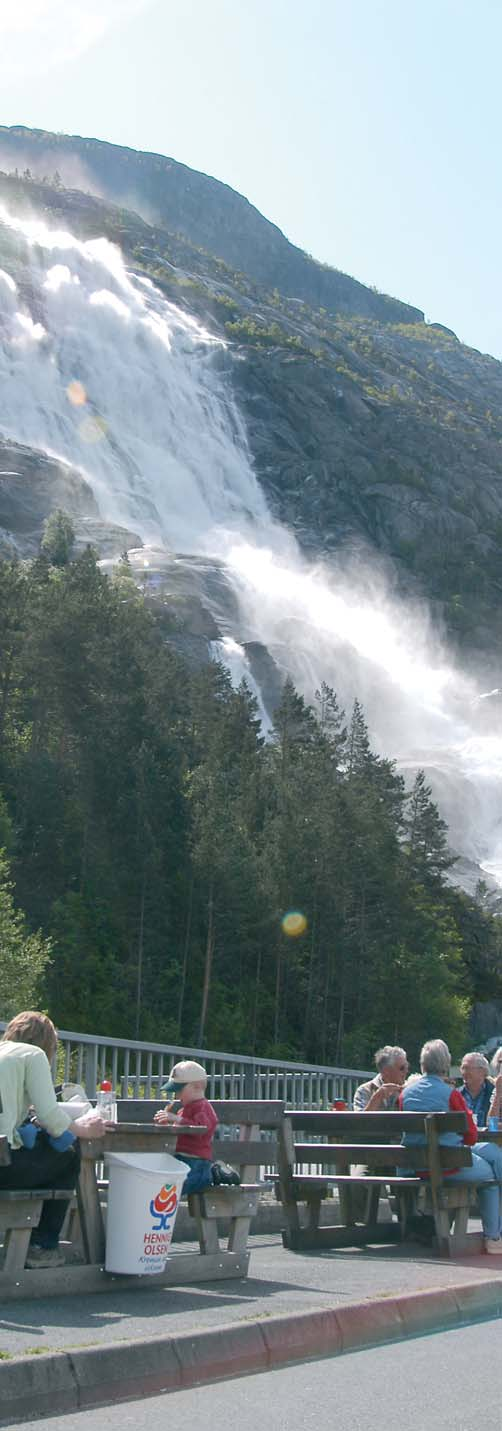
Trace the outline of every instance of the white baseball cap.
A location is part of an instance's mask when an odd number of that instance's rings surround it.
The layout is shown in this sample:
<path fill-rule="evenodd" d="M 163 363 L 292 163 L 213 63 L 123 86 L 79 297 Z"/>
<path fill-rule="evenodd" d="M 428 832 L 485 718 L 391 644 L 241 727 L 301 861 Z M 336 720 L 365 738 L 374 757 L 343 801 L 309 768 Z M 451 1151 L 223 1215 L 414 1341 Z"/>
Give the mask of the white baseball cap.
<path fill-rule="evenodd" d="M 174 1065 L 170 1073 L 168 1082 L 163 1085 L 163 1089 L 168 1092 L 177 1093 L 181 1091 L 182 1087 L 189 1083 L 207 1082 L 207 1074 L 205 1069 L 197 1062 L 190 1060 L 184 1060 Z"/>

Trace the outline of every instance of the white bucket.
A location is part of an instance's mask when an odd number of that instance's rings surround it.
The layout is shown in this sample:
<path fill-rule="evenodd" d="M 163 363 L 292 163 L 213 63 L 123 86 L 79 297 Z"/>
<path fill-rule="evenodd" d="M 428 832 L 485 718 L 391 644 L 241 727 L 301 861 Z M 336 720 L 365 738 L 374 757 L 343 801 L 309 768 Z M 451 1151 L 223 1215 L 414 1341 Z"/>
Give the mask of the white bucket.
<path fill-rule="evenodd" d="M 110 1272 L 140 1275 L 156 1274 L 164 1272 L 183 1184 L 190 1169 L 187 1165 L 167 1153 L 147 1154 L 113 1154 L 109 1155 L 109 1186 L 108 1197 L 105 1269 Z"/>

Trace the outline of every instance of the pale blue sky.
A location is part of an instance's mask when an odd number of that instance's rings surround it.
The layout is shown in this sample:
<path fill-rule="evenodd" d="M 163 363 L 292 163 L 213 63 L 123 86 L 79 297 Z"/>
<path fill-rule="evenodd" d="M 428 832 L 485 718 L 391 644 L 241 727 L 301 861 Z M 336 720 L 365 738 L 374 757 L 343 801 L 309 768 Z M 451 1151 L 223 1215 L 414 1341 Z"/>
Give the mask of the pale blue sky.
<path fill-rule="evenodd" d="M 17 0 L 3 0 L 0 17 L 0 121 L 84 134 L 166 154 L 231 184 L 281 227 L 289 238 L 322 260 L 424 309 L 427 317 L 450 325 L 464 341 L 502 357 L 502 323 L 498 290 L 502 207 L 500 175 L 502 0 L 250 0 Z"/>

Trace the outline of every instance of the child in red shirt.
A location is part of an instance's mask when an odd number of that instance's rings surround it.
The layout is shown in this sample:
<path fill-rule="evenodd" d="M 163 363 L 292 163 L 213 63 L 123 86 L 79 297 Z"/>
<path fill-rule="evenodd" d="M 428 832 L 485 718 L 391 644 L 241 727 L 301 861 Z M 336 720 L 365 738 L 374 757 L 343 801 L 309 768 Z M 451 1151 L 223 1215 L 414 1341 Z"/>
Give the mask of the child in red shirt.
<path fill-rule="evenodd" d="M 172 1104 L 156 1113 L 153 1120 L 159 1124 L 169 1123 L 180 1127 L 180 1134 L 176 1141 L 176 1154 L 190 1169 L 183 1187 L 183 1194 L 187 1195 L 204 1189 L 212 1184 L 213 1138 L 218 1122 L 216 1114 L 211 1104 L 205 1097 L 207 1074 L 202 1066 L 192 1060 L 183 1060 L 172 1068 L 167 1084 L 163 1086 L 167 1092 L 174 1094 L 174 1101 L 180 1101 L 181 1107 L 176 1116 L 171 1112 Z M 200 1135 L 193 1133 L 183 1134 L 183 1124 L 200 1126 Z"/>

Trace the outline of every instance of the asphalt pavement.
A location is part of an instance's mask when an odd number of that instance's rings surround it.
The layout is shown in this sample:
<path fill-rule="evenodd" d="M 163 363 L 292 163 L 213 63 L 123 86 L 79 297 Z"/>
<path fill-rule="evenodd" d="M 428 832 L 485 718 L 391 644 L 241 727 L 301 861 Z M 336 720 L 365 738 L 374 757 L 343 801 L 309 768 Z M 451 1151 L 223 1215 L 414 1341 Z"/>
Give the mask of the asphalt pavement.
<path fill-rule="evenodd" d="M 366 1431 L 392 1424 L 404 1431 L 456 1431 L 502 1431 L 502 1406 L 501 1323 L 495 1321 L 338 1357 L 147 1399 L 49 1419 L 19 1423 L 19 1431 L 164 1431 L 171 1426 L 183 1431 L 199 1431 L 204 1425 L 216 1425 L 219 1431 L 255 1431 L 262 1426 L 268 1431 L 319 1431 L 319 1427 L 336 1426 L 337 1431 Z"/>
<path fill-rule="evenodd" d="M 0 1310 L 0 1354 L 11 1356 L 106 1345 L 128 1339 L 154 1337 L 215 1328 L 221 1325 L 285 1313 L 317 1311 L 369 1299 L 390 1297 L 397 1294 L 478 1282 L 502 1275 L 501 1259 L 483 1256 L 444 1260 L 417 1245 L 354 1249 L 348 1252 L 291 1253 L 283 1248 L 279 1237 L 253 1238 L 249 1278 L 202 1284 L 198 1286 L 152 1289 L 146 1277 L 137 1289 L 121 1290 L 119 1277 L 106 1293 L 4 1302 Z"/>

